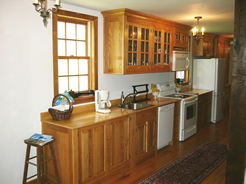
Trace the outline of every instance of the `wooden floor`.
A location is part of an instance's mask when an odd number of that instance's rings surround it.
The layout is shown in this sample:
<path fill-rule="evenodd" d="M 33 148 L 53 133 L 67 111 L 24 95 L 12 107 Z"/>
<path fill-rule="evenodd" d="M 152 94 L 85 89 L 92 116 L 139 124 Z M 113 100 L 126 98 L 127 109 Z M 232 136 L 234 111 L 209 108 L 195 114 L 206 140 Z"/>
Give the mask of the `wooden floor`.
<path fill-rule="evenodd" d="M 222 144 L 228 145 L 229 139 L 229 118 L 227 114 L 222 121 L 215 124 L 211 123 L 201 129 L 193 136 L 183 142 L 175 141 L 174 145 L 166 147 L 162 150 L 153 158 L 147 161 L 131 170 L 127 172 L 122 176 L 111 181 L 110 184 L 133 184 L 137 183 L 141 181 L 150 175 L 172 162 L 199 145 L 206 141 L 216 142 Z M 225 183 L 226 161 L 224 161 L 221 165 L 208 176 L 201 184 L 220 184 Z"/>

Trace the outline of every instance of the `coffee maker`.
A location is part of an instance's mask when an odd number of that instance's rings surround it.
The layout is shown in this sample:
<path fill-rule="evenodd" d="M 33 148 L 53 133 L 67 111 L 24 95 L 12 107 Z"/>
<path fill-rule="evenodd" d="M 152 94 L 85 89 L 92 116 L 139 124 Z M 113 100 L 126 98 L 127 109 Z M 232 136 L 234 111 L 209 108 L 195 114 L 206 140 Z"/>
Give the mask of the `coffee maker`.
<path fill-rule="evenodd" d="M 112 111 L 108 108 L 111 107 L 111 104 L 109 100 L 109 93 L 111 92 L 104 90 L 96 90 L 95 93 L 95 104 L 96 112 L 106 113 L 110 113 Z"/>

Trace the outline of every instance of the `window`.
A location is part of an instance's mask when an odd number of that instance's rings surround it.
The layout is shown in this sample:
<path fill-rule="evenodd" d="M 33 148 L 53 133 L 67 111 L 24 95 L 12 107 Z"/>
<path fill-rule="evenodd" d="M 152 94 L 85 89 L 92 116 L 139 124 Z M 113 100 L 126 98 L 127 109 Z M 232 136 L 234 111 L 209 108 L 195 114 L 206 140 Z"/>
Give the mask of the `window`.
<path fill-rule="evenodd" d="M 188 85 L 189 83 L 189 70 L 185 70 L 187 71 L 176 71 L 176 77 L 175 75 L 176 80 L 174 81 L 177 81 L 177 79 L 180 79 L 180 83 L 182 83 L 182 85 Z"/>
<path fill-rule="evenodd" d="M 92 16 L 88 15 L 65 11 L 60 9 L 57 14 L 53 14 L 53 47 L 54 81 L 54 91 L 55 95 L 71 90 L 75 92 L 87 92 L 90 90 L 97 90 L 97 23 L 97 17 Z M 91 101 L 94 101 L 94 96 L 86 95 L 82 95 L 75 99 L 75 104 L 80 103 Z"/>

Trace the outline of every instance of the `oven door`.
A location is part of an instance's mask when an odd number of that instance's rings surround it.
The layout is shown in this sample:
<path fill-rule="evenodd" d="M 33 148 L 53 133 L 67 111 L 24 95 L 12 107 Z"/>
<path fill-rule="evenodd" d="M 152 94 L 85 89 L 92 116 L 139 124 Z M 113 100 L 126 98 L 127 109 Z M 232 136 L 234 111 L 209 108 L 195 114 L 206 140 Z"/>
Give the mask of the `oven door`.
<path fill-rule="evenodd" d="M 192 100 L 187 100 L 187 101 L 185 100 L 184 104 L 185 108 L 184 111 L 185 109 L 184 116 L 184 129 L 185 129 L 195 124 L 197 124 L 197 114 L 198 106 L 198 102 L 197 98 Z"/>
<path fill-rule="evenodd" d="M 181 107 L 180 130 L 180 141 L 183 141 L 189 137 L 193 135 L 197 132 L 197 120 L 198 102 L 198 98 L 196 97 L 197 98 L 187 99 L 182 101 Z"/>

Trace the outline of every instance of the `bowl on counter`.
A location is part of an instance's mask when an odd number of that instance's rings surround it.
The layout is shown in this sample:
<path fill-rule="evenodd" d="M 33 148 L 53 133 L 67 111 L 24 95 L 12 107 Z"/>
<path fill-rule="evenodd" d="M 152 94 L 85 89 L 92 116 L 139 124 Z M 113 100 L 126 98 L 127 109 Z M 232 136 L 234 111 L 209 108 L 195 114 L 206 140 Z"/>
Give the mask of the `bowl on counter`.
<path fill-rule="evenodd" d="M 155 100 L 159 94 L 159 92 L 152 92 L 152 95 L 154 96 Z"/>

